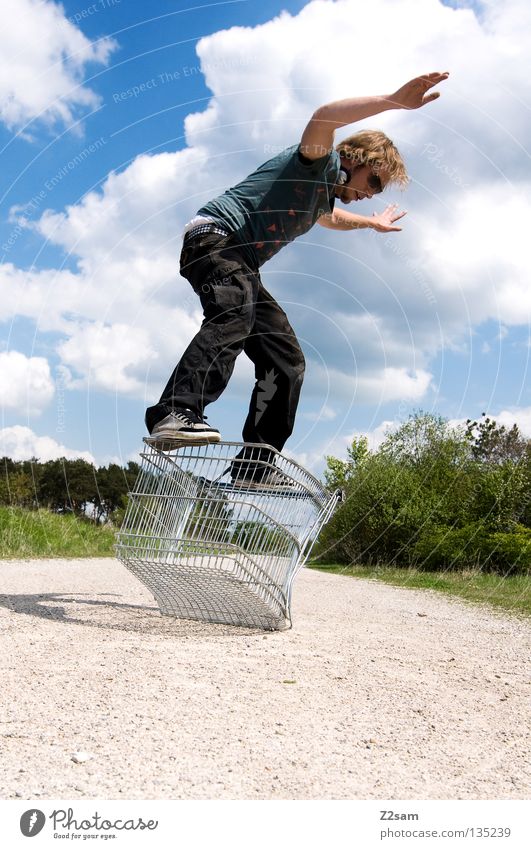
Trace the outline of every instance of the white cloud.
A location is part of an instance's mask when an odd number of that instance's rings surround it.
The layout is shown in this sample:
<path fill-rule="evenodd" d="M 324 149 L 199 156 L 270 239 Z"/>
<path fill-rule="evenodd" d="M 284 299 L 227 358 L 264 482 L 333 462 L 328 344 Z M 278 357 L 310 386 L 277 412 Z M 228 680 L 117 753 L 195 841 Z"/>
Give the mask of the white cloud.
<path fill-rule="evenodd" d="M 332 391 L 335 398 L 359 404 L 368 403 L 384 403 L 396 400 L 414 402 L 423 398 L 429 387 L 433 376 L 423 369 L 411 370 L 400 367 L 384 367 L 380 369 L 368 369 L 358 373 L 346 373 L 314 363 L 306 381 L 305 392 L 313 397 L 317 396 L 324 401 Z"/>
<path fill-rule="evenodd" d="M 465 305 L 472 323 L 479 323 L 489 318 L 515 325 L 528 323 L 531 318 L 531 290 L 529 285 L 528 240 L 528 223 L 531 218 L 530 181 L 509 190 L 502 181 L 472 189 L 455 199 L 451 215 L 443 228 L 432 228 L 426 220 L 419 225 L 419 244 L 424 265 L 434 282 L 438 296 L 456 297 Z M 496 214 L 485 215 L 485 210 L 492 205 L 495 198 Z M 508 334 L 503 325 L 500 329 L 500 339 Z"/>
<path fill-rule="evenodd" d="M 0 399 L 4 410 L 15 410 L 32 415 L 39 414 L 51 400 L 54 394 L 54 385 L 51 375 L 48 361 L 42 357 L 28 357 L 17 351 L 0 352 Z"/>
<path fill-rule="evenodd" d="M 310 421 L 321 422 L 331 421 L 336 418 L 337 412 L 326 404 L 323 404 L 321 408 L 317 410 L 309 411 L 304 414 L 304 418 Z"/>
<path fill-rule="evenodd" d="M 531 438 L 531 407 L 516 407 L 505 410 L 501 410 L 498 414 L 492 414 L 491 417 L 499 424 L 511 428 L 516 423 L 521 433 L 524 437 Z"/>
<path fill-rule="evenodd" d="M 21 461 L 36 458 L 41 461 L 45 462 L 63 457 L 67 459 L 81 458 L 96 466 L 94 458 L 89 452 L 73 450 L 65 447 L 49 436 L 38 436 L 28 427 L 16 425 L 11 427 L 7 427 L 0 430 L 0 456 L 7 456 L 16 461 Z"/>
<path fill-rule="evenodd" d="M 522 436 L 526 438 L 531 438 L 531 407 L 512 407 L 507 409 L 503 409 L 497 413 L 493 411 L 487 411 L 487 416 L 498 424 L 504 426 L 509 429 L 516 423 Z M 456 419 L 449 422 L 453 426 L 458 426 L 462 427 L 466 424 L 465 420 Z M 478 421 L 480 420 L 478 415 Z"/>
<path fill-rule="evenodd" d="M 40 330 L 45 332 L 52 331 L 67 332 L 71 325 L 69 316 L 83 309 L 83 278 L 68 271 L 59 271 L 44 269 L 26 271 L 18 268 L 12 263 L 2 263 L 0 267 L 0 321 L 7 322 L 16 316 L 32 319 Z"/>
<path fill-rule="evenodd" d="M 48 122 L 70 123 L 78 107 L 95 108 L 101 99 L 82 82 L 85 66 L 90 63 L 106 64 L 116 44 L 111 38 L 104 38 L 91 43 L 76 26 L 66 18 L 62 6 L 48 0 L 2 0 L 2 26 L 0 30 L 0 50 L 2 57 L 2 68 L 0 72 L 0 119 L 11 129 L 19 127 L 35 118 L 42 118 Z"/>
<path fill-rule="evenodd" d="M 11 264 L 0 265 L 0 320 L 8 321 L 16 315 L 34 320 L 39 332 L 61 334 L 56 349 L 64 363 L 75 368 L 80 378 L 90 377 L 94 388 L 143 396 L 147 373 L 150 384 L 148 394 L 154 396 L 197 330 L 201 321 L 201 310 L 199 301 L 187 281 L 177 276 L 176 260 L 169 255 L 151 262 L 148 257 L 132 259 L 128 262 L 120 257 L 94 268 L 94 275 L 74 274 L 68 271 L 24 271 Z"/>
<path fill-rule="evenodd" d="M 206 82 L 215 95 L 206 111 L 188 116 L 185 126 L 189 143 L 200 142 L 226 152 L 243 138 L 260 143 L 291 144 L 314 109 L 322 103 L 335 99 L 380 92 L 390 92 L 398 82 L 395 69 L 399 66 L 404 77 L 416 75 L 429 57 L 429 67 L 444 57 L 447 63 L 457 53 L 456 32 L 463 38 L 477 37 L 479 26 L 470 10 L 452 10 L 436 0 L 376 0 L 364 5 L 355 0 L 314 0 L 294 16 L 284 11 L 271 21 L 254 28 L 236 27 L 207 36 L 198 42 L 197 51 L 205 71 Z M 223 59 L 230 56 L 253 58 L 245 68 L 245 87 L 242 92 L 241 72 L 237 67 L 223 66 Z M 376 26 L 381 53 L 376 63 L 373 33 Z M 231 91 L 239 91 L 238 97 L 223 97 Z"/>
<path fill-rule="evenodd" d="M 109 174 L 101 190 L 89 192 L 77 204 L 68 206 L 61 212 L 46 210 L 38 222 L 38 231 L 48 239 L 81 259 L 81 268 L 86 273 L 92 272 L 106 261 L 126 260 L 136 262 L 147 257 L 151 265 L 162 251 L 162 262 L 167 262 L 171 255 L 175 266 L 175 252 L 179 249 L 180 233 L 187 218 L 199 204 L 195 195 L 199 188 L 197 174 L 198 166 L 205 156 L 205 151 L 186 149 L 181 151 L 151 155 L 141 154 L 122 172 Z"/>
<path fill-rule="evenodd" d="M 146 364 L 157 357 L 156 352 L 150 347 L 147 332 L 140 328 L 133 328 L 123 324 L 115 324 L 109 327 L 97 322 L 80 326 L 66 341 L 59 345 L 58 350 L 63 363 L 77 371 L 84 378 L 70 381 L 69 388 L 78 388 L 88 382 L 92 389 L 127 394 L 142 394 L 144 384 L 130 371 L 140 364 L 145 370 Z"/>

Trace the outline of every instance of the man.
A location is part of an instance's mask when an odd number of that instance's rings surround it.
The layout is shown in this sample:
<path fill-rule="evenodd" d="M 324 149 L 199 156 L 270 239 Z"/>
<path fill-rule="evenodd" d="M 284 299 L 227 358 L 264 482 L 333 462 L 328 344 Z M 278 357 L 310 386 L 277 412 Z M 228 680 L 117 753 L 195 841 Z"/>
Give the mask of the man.
<path fill-rule="evenodd" d="M 380 131 L 364 131 L 347 138 L 334 149 L 334 132 L 339 128 L 391 109 L 416 109 L 436 99 L 440 94 L 429 90 L 448 77 L 448 72 L 434 72 L 411 80 L 393 94 L 350 99 L 329 103 L 316 110 L 298 143 L 267 162 L 235 186 L 203 206 L 185 228 L 180 264 L 182 275 L 188 279 L 200 299 L 204 312 L 204 322 L 173 372 L 158 403 L 146 410 L 146 424 L 155 445 L 198 444 L 220 441 L 220 432 L 206 422 L 203 409 L 221 395 L 231 376 L 237 356 L 244 350 L 254 364 L 256 381 L 243 431 L 243 442 L 273 447 L 281 451 L 293 428 L 304 371 L 304 356 L 285 314 L 260 281 L 259 267 L 290 241 L 308 231 L 317 222 L 330 229 L 346 231 L 366 227 L 385 233 L 402 229 L 393 225 L 405 214 L 392 205 L 370 218 L 334 209 L 336 199 L 345 204 L 371 198 L 393 183 L 405 186 L 408 180 L 404 164 L 394 144 Z M 258 465 L 240 462 L 233 474 L 234 482 L 256 481 Z M 281 475 L 274 468 L 263 466 L 261 485 L 274 487 Z M 267 448 L 244 451 L 238 459 L 270 459 Z"/>

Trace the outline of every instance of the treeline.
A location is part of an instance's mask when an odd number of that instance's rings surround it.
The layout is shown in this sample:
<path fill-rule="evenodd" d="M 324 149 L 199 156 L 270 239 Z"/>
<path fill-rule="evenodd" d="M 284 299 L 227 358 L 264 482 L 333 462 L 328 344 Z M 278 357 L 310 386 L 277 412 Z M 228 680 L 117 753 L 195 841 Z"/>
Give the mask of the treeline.
<path fill-rule="evenodd" d="M 354 439 L 346 461 L 328 456 L 325 476 L 328 486 L 344 488 L 346 499 L 320 536 L 318 552 L 320 560 L 373 565 L 384 564 L 430 570 L 453 569 L 482 569 L 506 574 L 527 573 L 531 570 L 531 440 L 522 437 L 517 425 L 507 429 L 484 415 L 480 421 L 468 421 L 465 428 L 453 428 L 445 419 L 419 412 L 387 437 L 376 451 L 369 451 L 366 438 Z"/>
<path fill-rule="evenodd" d="M 83 459 L 68 460 L 64 458 L 43 462 L 33 459 L 26 461 L 16 461 L 4 456 L 1 460 L 2 475 L 0 479 L 0 504 L 31 509 L 45 508 L 58 513 L 70 513 L 80 517 L 87 517 L 96 522 L 108 519 L 120 521 L 126 502 L 127 493 L 133 486 L 139 470 L 139 464 L 130 461 L 125 467 L 114 464 L 97 468 Z"/>

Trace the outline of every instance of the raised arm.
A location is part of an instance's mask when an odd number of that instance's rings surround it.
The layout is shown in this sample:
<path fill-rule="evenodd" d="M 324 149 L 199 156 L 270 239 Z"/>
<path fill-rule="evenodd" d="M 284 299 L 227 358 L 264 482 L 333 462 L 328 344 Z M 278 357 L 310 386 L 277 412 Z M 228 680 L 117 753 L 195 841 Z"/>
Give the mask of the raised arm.
<path fill-rule="evenodd" d="M 334 133 L 336 129 L 391 109 L 416 109 L 431 102 L 440 96 L 440 92 L 429 92 L 434 86 L 448 78 L 449 72 L 433 72 L 413 79 L 398 89 L 392 94 L 353 98 L 332 102 L 319 107 L 312 116 L 303 133 L 300 145 L 301 154 L 310 159 L 317 159 L 329 153 L 334 144 Z"/>

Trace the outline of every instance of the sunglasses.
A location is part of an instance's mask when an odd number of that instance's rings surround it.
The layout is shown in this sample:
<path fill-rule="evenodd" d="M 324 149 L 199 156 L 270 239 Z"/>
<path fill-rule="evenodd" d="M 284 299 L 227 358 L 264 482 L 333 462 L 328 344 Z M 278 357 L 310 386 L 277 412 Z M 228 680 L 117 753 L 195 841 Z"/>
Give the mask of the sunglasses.
<path fill-rule="evenodd" d="M 367 185 L 373 194 L 377 194 L 382 192 L 384 187 L 379 176 L 373 172 L 370 172 L 367 178 Z M 346 171 L 346 168 L 342 168 L 340 174 L 342 174 L 344 178 L 339 181 L 341 185 L 346 185 L 350 182 L 352 175 L 354 169 Z"/>
<path fill-rule="evenodd" d="M 367 184 L 370 190 L 375 194 L 383 192 L 383 187 L 379 176 L 371 172 L 367 179 Z"/>

